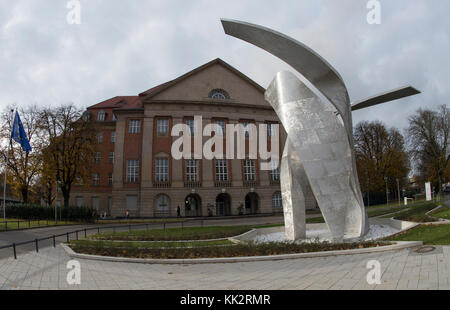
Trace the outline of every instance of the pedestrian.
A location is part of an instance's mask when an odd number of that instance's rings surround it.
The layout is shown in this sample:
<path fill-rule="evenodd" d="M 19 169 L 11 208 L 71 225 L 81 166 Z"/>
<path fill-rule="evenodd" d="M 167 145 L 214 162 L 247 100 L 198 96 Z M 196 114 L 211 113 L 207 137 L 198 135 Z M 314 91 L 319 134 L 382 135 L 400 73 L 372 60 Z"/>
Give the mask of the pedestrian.
<path fill-rule="evenodd" d="M 126 214 L 124 215 L 126 215 L 126 219 L 130 218 L 129 217 L 129 212 L 130 211 L 126 210 Z"/>
<path fill-rule="evenodd" d="M 177 206 L 177 217 L 180 217 L 181 215 L 181 210 L 180 206 Z"/>

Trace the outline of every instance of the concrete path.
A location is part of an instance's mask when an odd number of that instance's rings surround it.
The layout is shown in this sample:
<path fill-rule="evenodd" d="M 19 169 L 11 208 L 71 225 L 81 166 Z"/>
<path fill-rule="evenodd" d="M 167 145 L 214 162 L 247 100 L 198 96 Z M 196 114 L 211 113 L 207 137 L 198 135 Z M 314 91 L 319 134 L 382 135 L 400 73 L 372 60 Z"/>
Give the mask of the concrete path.
<path fill-rule="evenodd" d="M 116 289 L 127 290 L 131 289 L 180 290 L 245 289 L 261 290 L 270 289 L 327 289 L 336 290 L 345 289 L 362 290 L 385 289 L 450 289 L 450 247 L 439 247 L 431 253 L 419 254 L 411 250 L 344 256 L 276 261 L 223 264 L 193 265 L 155 265 L 79 260 L 81 268 L 81 285 L 69 285 L 66 280 L 69 269 L 65 268 L 70 259 L 60 245 L 55 248 L 47 248 L 37 253 L 29 253 L 21 256 L 16 260 L 10 258 L 0 260 L 0 289 Z M 371 260 L 379 260 L 381 267 L 381 285 L 369 285 L 366 279 L 368 271 L 367 264 Z"/>

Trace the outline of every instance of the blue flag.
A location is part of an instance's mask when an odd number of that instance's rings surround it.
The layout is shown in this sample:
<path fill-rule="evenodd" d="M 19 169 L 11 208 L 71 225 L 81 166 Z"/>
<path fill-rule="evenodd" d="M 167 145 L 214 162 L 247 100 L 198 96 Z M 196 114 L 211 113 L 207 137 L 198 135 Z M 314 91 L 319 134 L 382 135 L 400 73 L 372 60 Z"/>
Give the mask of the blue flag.
<path fill-rule="evenodd" d="M 27 138 L 24 128 L 19 116 L 18 112 L 16 111 L 12 129 L 11 138 L 12 139 L 21 144 L 23 151 L 28 152 L 32 150 L 32 149 Z"/>

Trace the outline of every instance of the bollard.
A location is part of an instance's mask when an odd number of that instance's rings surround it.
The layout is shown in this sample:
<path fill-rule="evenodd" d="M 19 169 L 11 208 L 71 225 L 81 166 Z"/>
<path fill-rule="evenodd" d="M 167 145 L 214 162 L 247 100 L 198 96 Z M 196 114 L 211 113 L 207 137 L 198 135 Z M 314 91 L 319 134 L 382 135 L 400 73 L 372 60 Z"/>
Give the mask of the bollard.
<path fill-rule="evenodd" d="M 28 220 L 28 228 L 31 228 L 31 220 Z"/>
<path fill-rule="evenodd" d="M 84 229 L 84 235 L 86 239 L 87 236 L 87 229 Z"/>
<path fill-rule="evenodd" d="M 38 253 L 39 252 L 38 243 L 38 239 L 35 239 L 36 252 Z"/>
<path fill-rule="evenodd" d="M 54 234 L 52 238 L 53 240 L 53 247 L 55 248 L 56 247 L 56 243 L 55 236 Z"/>
<path fill-rule="evenodd" d="M 69 243 L 69 235 L 68 231 L 66 235 L 67 239 L 67 243 Z"/>
<path fill-rule="evenodd" d="M 17 244 L 13 243 L 13 249 L 14 255 L 14 259 L 17 259 L 16 249 L 16 245 Z"/>

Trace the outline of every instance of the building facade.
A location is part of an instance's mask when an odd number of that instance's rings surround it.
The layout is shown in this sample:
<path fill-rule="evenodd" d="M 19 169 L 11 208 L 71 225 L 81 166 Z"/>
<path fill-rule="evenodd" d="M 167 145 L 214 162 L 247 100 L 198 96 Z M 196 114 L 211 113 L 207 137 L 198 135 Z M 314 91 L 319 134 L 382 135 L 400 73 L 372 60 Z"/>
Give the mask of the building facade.
<path fill-rule="evenodd" d="M 97 123 L 99 131 L 91 184 L 76 185 L 71 195 L 71 204 L 90 206 L 112 217 L 123 217 L 127 210 L 132 217 L 176 217 L 180 211 L 180 216 L 219 216 L 266 213 L 279 213 L 283 212 L 280 186 L 279 169 L 264 171 L 259 169 L 260 160 L 248 159 L 173 159 L 171 151 L 173 142 L 179 138 L 171 135 L 173 125 L 186 124 L 195 135 L 194 117 L 202 116 L 202 126 L 213 124 L 225 129 L 227 124 L 257 125 L 280 124 L 277 116 L 271 107 L 264 99 L 264 89 L 243 74 L 220 59 L 216 59 L 173 80 L 148 90 L 136 96 L 117 96 L 88 108 L 90 115 Z M 280 125 L 280 157 L 287 134 Z M 251 136 L 246 133 L 246 151 Z M 211 137 L 202 137 L 203 144 Z M 267 136 L 269 146 L 271 132 Z"/>

